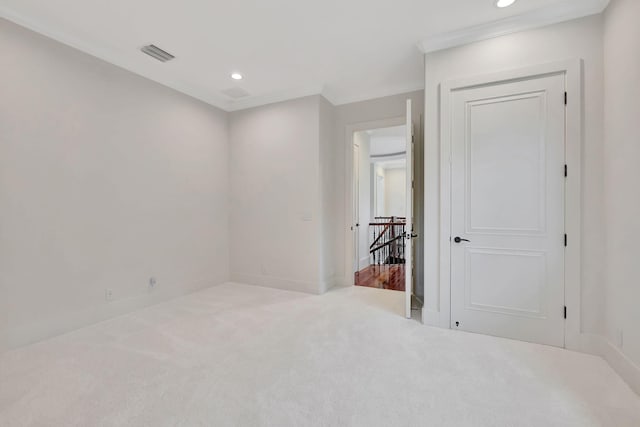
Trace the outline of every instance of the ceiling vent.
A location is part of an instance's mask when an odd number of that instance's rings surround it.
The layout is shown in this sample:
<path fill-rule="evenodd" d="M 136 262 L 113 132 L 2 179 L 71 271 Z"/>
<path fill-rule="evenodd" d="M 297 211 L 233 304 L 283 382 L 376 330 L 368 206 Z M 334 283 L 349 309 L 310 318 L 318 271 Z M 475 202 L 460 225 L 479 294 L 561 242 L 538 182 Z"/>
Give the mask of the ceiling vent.
<path fill-rule="evenodd" d="M 222 90 L 221 93 L 233 99 L 237 99 L 246 97 L 250 95 L 246 90 L 240 87 L 233 87 L 233 88 Z"/>
<path fill-rule="evenodd" d="M 166 62 L 175 58 L 174 56 L 160 48 L 152 44 L 142 47 L 141 50 L 142 52 L 162 62 Z"/>

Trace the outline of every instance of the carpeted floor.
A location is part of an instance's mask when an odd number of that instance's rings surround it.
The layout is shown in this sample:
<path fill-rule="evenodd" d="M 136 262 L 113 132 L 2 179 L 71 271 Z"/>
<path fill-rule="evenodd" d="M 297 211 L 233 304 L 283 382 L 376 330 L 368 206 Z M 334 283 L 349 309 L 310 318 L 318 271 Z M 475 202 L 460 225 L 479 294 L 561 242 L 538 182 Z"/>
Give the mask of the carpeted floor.
<path fill-rule="evenodd" d="M 359 287 L 335 289 L 321 297 L 236 284 L 225 284 L 56 338 L 0 355 L 0 426 L 254 426 L 521 426 L 640 426 L 640 400 L 601 359 L 555 348 L 427 327 L 401 316 L 404 293 Z"/>

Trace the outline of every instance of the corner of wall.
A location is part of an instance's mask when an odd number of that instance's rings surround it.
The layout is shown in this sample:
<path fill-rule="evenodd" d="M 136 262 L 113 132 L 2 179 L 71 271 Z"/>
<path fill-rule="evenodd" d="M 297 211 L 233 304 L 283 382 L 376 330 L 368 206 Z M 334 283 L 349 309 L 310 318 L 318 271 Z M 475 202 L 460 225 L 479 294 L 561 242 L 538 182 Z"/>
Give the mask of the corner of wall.
<path fill-rule="evenodd" d="M 637 365 L 618 348 L 605 337 L 598 334 L 585 334 L 581 335 L 582 345 L 580 351 L 602 357 L 610 366 L 628 385 L 634 392 L 640 395 L 640 366 Z"/>

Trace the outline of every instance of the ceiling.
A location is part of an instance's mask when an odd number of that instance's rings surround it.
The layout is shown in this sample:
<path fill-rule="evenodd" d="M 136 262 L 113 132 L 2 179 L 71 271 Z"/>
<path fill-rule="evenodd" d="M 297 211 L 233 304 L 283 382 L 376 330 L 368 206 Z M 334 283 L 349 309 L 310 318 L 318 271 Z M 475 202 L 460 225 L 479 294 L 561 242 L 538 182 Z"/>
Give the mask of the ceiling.
<path fill-rule="evenodd" d="M 335 105 L 424 88 L 423 61 L 418 45 L 427 50 L 451 45 L 453 40 L 487 38 L 493 28 L 535 26 L 601 11 L 609 0 L 518 0 L 514 6 L 502 10 L 494 6 L 495 0 L 212 0 L 55 0 L 0 0 L 0 16 L 127 69 L 229 111 L 306 95 L 321 93 Z M 138 48 L 152 43 L 175 55 L 176 59 L 166 63 L 159 62 L 141 53 Z M 221 92 L 241 87 L 250 96 L 234 99 Z M 245 78 L 238 82 L 229 79 L 232 72 L 241 72 Z M 585 12 L 585 5 L 590 5 L 592 12 Z"/>
<path fill-rule="evenodd" d="M 405 153 L 406 149 L 406 126 L 402 125 L 403 126 L 397 126 L 365 131 L 369 136 L 369 153 L 372 158 L 403 154 L 398 157 L 406 157 Z"/>

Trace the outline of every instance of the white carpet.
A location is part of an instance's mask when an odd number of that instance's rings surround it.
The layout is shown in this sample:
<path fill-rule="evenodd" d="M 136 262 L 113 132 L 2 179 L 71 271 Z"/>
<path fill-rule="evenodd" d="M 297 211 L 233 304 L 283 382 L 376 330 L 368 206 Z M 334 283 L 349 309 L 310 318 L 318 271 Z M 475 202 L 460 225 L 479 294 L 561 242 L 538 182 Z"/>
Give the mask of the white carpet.
<path fill-rule="evenodd" d="M 427 327 L 401 317 L 403 293 L 365 288 L 343 288 L 318 296 L 234 284 L 225 284 L 56 338 L 0 355 L 0 426 L 402 426 L 640 426 L 640 400 L 601 359 L 555 348 Z"/>

